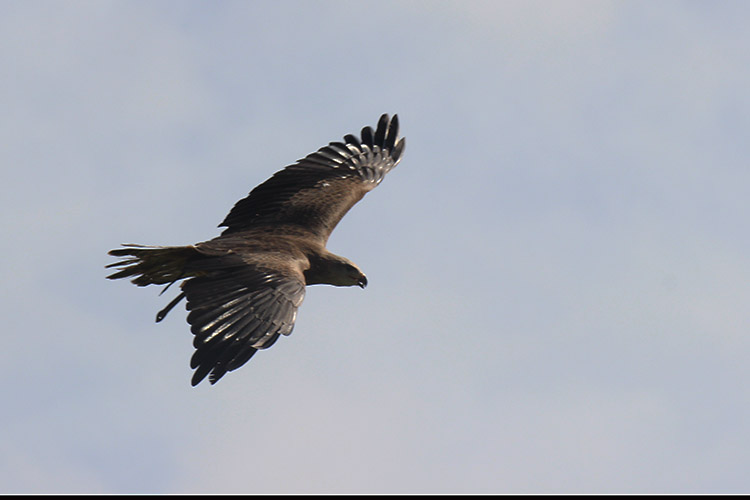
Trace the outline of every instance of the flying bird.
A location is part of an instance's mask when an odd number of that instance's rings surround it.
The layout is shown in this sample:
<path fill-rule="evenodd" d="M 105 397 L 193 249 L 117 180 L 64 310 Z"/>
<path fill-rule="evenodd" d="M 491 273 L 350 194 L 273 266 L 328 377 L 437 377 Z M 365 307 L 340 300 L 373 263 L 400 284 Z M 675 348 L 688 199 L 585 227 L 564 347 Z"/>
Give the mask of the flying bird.
<path fill-rule="evenodd" d="M 105 267 L 118 269 L 108 279 L 130 278 L 136 286 L 166 285 L 164 291 L 176 282 L 180 282 L 180 294 L 156 315 L 159 323 L 181 300 L 185 299 L 195 350 L 189 365 L 195 370 L 191 382 L 194 387 L 207 376 L 213 385 L 227 373 L 243 365 L 259 350 L 272 346 L 280 336 L 291 334 L 307 285 L 322 284 L 366 287 L 366 275 L 352 261 L 327 251 L 326 244 L 333 229 L 354 204 L 381 182 L 387 173 L 400 162 L 405 148 L 405 138 L 398 138 L 398 117 L 383 114 L 374 132 L 371 127 L 362 128 L 360 138 L 350 134 L 340 142 L 332 142 L 276 173 L 236 203 L 219 227 L 225 227 L 221 235 L 208 241 L 186 246 L 148 246 L 125 244 L 108 254 L 122 259 Z"/>

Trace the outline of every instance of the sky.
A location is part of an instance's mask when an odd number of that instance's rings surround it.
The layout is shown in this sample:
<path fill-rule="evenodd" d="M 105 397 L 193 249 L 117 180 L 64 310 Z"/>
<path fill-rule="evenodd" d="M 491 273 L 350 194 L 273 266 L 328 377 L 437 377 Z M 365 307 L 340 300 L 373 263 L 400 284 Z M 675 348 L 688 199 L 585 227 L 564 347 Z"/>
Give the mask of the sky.
<path fill-rule="evenodd" d="M 82 1 L 0 0 L 0 131 L 1 315 L 5 324 L 1 365 L 0 493 L 750 493 L 750 232 L 750 141 L 750 3 L 739 1 L 298 1 Z M 368 275 L 368 289 L 310 286 L 293 332 L 214 385 L 190 386 L 192 337 L 181 305 L 158 325 L 154 315 L 174 296 L 106 278 L 107 251 L 123 243 L 182 245 L 212 239 L 232 205 L 276 171 L 330 142 L 375 123 L 382 113 L 398 113 L 407 145 L 403 161 L 341 221 L 327 248 L 354 261 Z"/>

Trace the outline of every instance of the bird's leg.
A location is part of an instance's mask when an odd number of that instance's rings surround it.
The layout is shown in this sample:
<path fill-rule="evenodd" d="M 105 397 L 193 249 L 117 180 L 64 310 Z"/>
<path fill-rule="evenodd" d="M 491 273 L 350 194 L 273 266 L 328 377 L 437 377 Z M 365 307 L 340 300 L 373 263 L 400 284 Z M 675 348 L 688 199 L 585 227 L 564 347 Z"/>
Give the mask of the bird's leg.
<path fill-rule="evenodd" d="M 174 299 L 163 309 L 159 311 L 156 317 L 156 322 L 160 322 L 185 296 L 185 292 L 182 292 Z"/>

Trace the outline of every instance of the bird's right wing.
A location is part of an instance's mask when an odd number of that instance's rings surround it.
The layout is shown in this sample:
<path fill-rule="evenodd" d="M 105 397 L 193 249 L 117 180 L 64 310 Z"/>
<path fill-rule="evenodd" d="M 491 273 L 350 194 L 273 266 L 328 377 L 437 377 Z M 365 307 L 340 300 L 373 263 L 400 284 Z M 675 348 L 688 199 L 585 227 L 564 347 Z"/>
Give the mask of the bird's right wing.
<path fill-rule="evenodd" d="M 316 234 L 324 244 L 337 224 L 350 208 L 368 192 L 376 187 L 390 170 L 397 165 L 403 154 L 405 143 L 404 138 L 398 139 L 399 123 L 396 115 L 391 119 L 385 113 L 380 118 L 375 132 L 369 127 L 363 128 L 359 139 L 351 134 L 344 136 L 344 142 L 333 142 L 280 171 L 252 190 L 247 197 L 237 202 L 220 226 L 227 226 L 223 234 L 239 232 L 260 225 L 276 224 L 297 226 Z"/>

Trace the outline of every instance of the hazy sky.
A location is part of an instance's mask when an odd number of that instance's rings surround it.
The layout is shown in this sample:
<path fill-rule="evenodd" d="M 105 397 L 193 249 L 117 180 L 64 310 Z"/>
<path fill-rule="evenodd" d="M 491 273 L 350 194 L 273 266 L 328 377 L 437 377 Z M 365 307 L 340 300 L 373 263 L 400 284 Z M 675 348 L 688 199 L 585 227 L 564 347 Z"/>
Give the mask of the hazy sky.
<path fill-rule="evenodd" d="M 748 2 L 406 1 L 0 1 L 0 186 L 3 345 L 0 493 L 655 493 L 750 492 L 750 232 L 750 42 Z M 180 245 L 210 239 L 233 204 L 272 173 L 330 142 L 374 124 L 382 112 L 398 113 L 407 145 L 404 160 L 338 225 L 328 248 L 355 261 L 368 275 L 369 288 L 310 287 L 293 333 L 214 385 L 190 386 L 192 337 L 181 305 L 160 325 L 153 318 L 174 294 L 106 280 L 107 251 L 122 243 Z"/>

